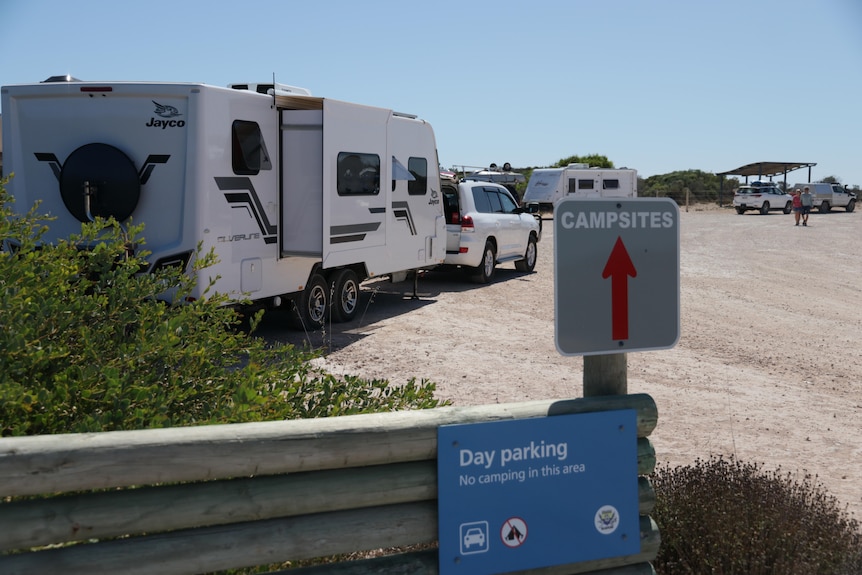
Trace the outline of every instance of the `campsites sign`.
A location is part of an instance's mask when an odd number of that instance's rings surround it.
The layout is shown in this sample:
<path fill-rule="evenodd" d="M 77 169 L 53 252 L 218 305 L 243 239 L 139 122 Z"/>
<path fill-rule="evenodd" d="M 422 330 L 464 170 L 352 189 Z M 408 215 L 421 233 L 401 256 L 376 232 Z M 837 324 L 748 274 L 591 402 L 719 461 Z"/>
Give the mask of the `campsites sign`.
<path fill-rule="evenodd" d="M 592 355 L 672 348 L 679 339 L 679 208 L 670 198 L 582 199 L 567 197 L 556 203 L 554 215 L 555 291 L 555 331 L 558 351 L 564 355 Z"/>

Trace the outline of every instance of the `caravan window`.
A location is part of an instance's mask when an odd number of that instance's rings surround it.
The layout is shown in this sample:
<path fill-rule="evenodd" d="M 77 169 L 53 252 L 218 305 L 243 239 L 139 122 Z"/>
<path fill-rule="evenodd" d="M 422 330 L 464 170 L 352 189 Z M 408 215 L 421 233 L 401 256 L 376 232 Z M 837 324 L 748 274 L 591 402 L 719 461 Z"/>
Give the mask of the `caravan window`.
<path fill-rule="evenodd" d="M 578 179 L 578 190 L 590 190 L 594 189 L 594 181 L 591 179 Z"/>
<path fill-rule="evenodd" d="M 374 154 L 347 152 L 340 152 L 337 159 L 337 195 L 378 195 L 380 190 L 380 159 L 378 155 Z"/>
<path fill-rule="evenodd" d="M 425 195 L 427 188 L 427 160 L 424 158 L 410 157 L 408 161 L 408 170 L 415 179 L 408 181 L 408 195 Z"/>
<path fill-rule="evenodd" d="M 619 184 L 619 180 L 617 179 L 605 179 L 607 180 L 603 180 L 603 189 L 619 189 L 620 185 Z"/>
<path fill-rule="evenodd" d="M 238 175 L 256 175 L 262 170 L 270 170 L 272 167 L 259 125 L 255 122 L 239 120 L 235 120 L 232 125 L 232 165 L 234 173 Z"/>

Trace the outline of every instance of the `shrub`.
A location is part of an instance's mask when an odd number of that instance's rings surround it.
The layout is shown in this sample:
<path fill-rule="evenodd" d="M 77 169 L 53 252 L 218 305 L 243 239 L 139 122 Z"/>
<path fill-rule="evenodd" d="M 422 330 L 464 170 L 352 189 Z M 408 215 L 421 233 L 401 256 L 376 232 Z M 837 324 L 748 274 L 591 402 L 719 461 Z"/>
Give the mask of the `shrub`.
<path fill-rule="evenodd" d="M 78 236 L 52 244 L 41 242 L 50 219 L 37 214 L 36 207 L 21 215 L 12 210 L 13 200 L 0 180 L 0 342 L 0 436 L 99 431 L 328 416 L 362 412 L 435 407 L 433 383 L 411 381 L 395 387 L 385 380 L 365 381 L 353 376 L 336 377 L 311 366 L 308 360 L 320 354 L 285 344 L 270 345 L 238 329 L 241 319 L 219 294 L 180 305 L 167 305 L 158 298 L 168 292 L 179 302 L 192 290 L 194 278 L 171 268 L 152 274 L 139 273 L 148 254 L 140 249 L 129 255 L 128 245 L 144 246 L 141 225 L 125 230 L 112 219 L 84 224 Z M 195 266 L 210 266 L 215 256 L 199 253 Z"/>
<path fill-rule="evenodd" d="M 655 567 L 658 575 L 698 574 L 739 575 L 848 575 L 862 573 L 862 539 L 857 521 L 850 518 L 809 474 L 800 478 L 780 471 L 764 471 L 760 465 L 713 457 L 706 461 L 699 460 L 692 466 L 659 468 L 653 477 L 657 500 L 653 515 L 660 528 L 662 541 Z"/>

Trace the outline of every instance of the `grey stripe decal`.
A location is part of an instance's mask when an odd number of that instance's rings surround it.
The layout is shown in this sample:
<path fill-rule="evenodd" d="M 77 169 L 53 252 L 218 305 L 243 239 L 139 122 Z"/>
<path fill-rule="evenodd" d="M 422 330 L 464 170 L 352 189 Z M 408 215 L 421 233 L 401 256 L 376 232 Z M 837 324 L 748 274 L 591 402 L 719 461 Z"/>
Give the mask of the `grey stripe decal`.
<path fill-rule="evenodd" d="M 347 234 L 352 234 L 375 231 L 380 227 L 381 223 L 379 222 L 372 222 L 368 223 L 346 225 L 332 226 L 330 228 L 330 235 L 333 236 Z"/>
<path fill-rule="evenodd" d="M 372 232 L 379 229 L 381 222 L 370 222 L 368 223 L 332 226 L 330 228 L 330 244 L 335 244 L 355 242 L 364 240 L 366 236 L 366 232 Z"/>
<path fill-rule="evenodd" d="M 365 238 L 366 234 L 356 234 L 358 235 L 353 235 L 334 237 L 330 239 L 330 243 L 333 244 L 347 243 L 352 242 L 361 241 Z"/>

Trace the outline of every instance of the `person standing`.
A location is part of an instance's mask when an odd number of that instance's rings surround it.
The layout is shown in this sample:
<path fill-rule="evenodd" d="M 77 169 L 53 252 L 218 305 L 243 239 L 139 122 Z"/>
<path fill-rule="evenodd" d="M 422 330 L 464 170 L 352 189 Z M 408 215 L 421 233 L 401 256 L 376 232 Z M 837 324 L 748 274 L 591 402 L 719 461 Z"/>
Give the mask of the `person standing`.
<path fill-rule="evenodd" d="M 807 223 L 810 212 L 813 205 L 813 198 L 810 193 L 809 187 L 805 186 L 801 195 L 802 215 L 803 222 L 802 226 L 807 226 Z"/>
<path fill-rule="evenodd" d="M 792 199 L 792 207 L 796 226 L 799 226 L 801 218 L 802 212 L 801 190 L 798 188 L 796 188 Z"/>

